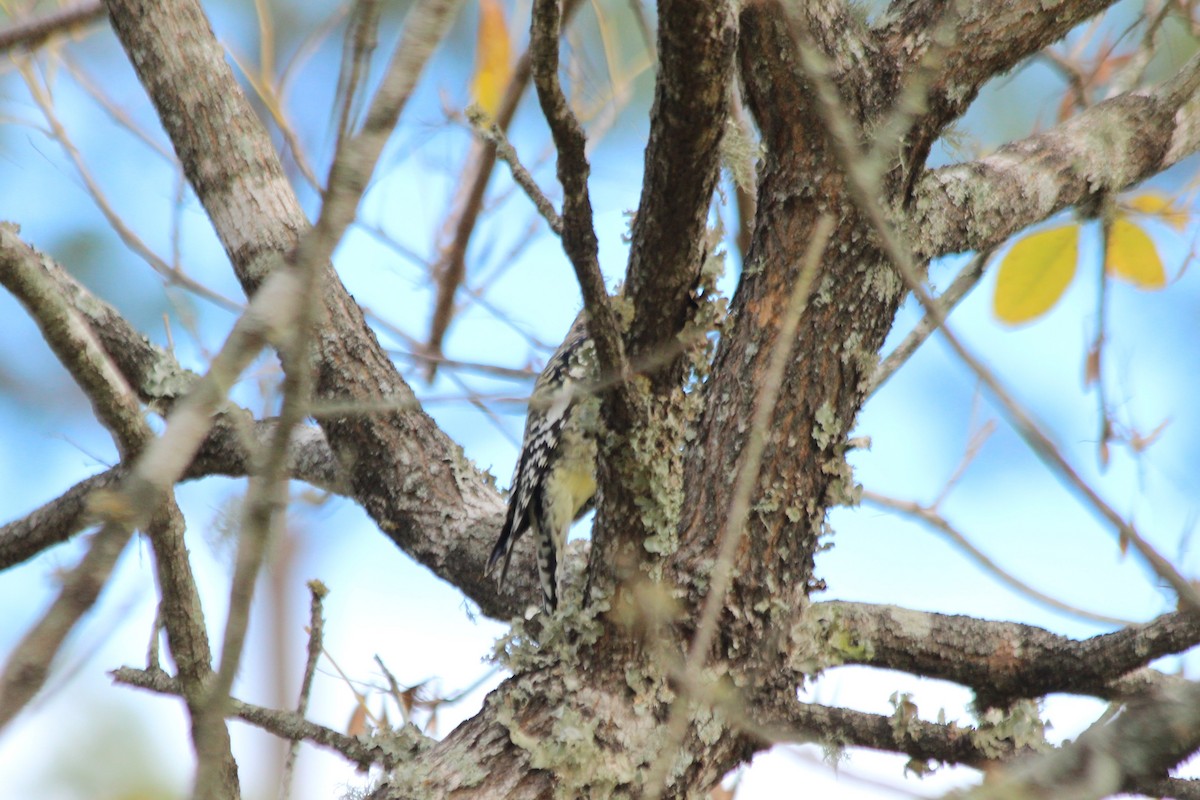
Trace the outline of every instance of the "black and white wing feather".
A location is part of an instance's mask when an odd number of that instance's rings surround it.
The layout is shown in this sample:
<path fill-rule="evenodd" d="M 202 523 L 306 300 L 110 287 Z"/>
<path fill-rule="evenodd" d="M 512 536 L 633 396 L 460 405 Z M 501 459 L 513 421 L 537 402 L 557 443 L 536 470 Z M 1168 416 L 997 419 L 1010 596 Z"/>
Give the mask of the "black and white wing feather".
<path fill-rule="evenodd" d="M 579 421 L 581 406 L 589 401 L 586 392 L 593 375 L 594 349 L 587 332 L 585 316 L 581 313 L 535 383 L 523 437 L 521 452 L 514 475 L 505 522 L 485 569 L 485 574 L 492 574 L 501 565 L 497 580 L 501 585 L 505 580 L 515 543 L 531 528 L 536 532 L 539 575 L 546 607 L 553 609 L 557 603 L 557 575 L 558 557 L 571 522 L 589 509 L 595 490 L 594 475 L 595 445 L 590 434 L 574 428 Z"/>

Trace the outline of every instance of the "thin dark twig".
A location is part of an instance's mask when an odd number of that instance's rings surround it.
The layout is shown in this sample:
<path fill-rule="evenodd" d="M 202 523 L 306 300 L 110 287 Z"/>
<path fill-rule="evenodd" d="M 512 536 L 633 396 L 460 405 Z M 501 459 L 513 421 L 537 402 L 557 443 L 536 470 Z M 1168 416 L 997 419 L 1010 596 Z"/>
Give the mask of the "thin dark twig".
<path fill-rule="evenodd" d="M 376 744 L 368 739 L 350 736 L 304 719 L 293 712 L 276 710 L 246 703 L 231 697 L 224 711 L 228 717 L 236 717 L 284 739 L 307 741 L 338 753 L 351 762 L 364 769 L 377 765 L 389 770 L 429 748 L 433 742 L 411 726 L 390 733 L 387 741 Z M 182 688 L 177 680 L 162 672 L 135 669 L 124 667 L 110 673 L 117 683 L 168 695 L 181 695 Z"/>
<path fill-rule="evenodd" d="M 871 377 L 866 392 L 866 396 L 871 396 L 904 364 L 938 327 L 937 319 L 928 312 L 905 338 L 879 365 Z M 948 316 L 950 312 L 970 291 L 981 280 L 992 251 L 988 250 L 974 256 L 958 274 L 947 288 L 936 300 L 944 315 Z"/>
<path fill-rule="evenodd" d="M 1130 620 L 1092 612 L 1066 603 L 1044 593 L 1021 580 L 1000 566 L 973 544 L 944 517 L 933 508 L 927 508 L 914 502 L 891 497 L 863 489 L 862 503 L 889 509 L 916 519 L 945 536 L 988 572 L 1017 593 L 1047 607 L 1068 615 L 1109 625 L 1126 626 L 1136 624 Z"/>
<path fill-rule="evenodd" d="M 466 115 L 479 136 L 493 145 L 497 157 L 509 165 L 514 180 L 534 204 L 538 211 L 554 233 L 561 236 L 562 232 L 562 220 L 549 200 L 528 171 L 521 163 L 514 148 L 497 125 L 489 122 L 488 118 L 479 109 L 469 108 Z"/>
<path fill-rule="evenodd" d="M 593 226 L 592 209 L 587 184 L 590 169 L 585 152 L 586 140 L 582 127 L 570 107 L 558 79 L 560 14 L 559 0 L 535 0 L 532 10 L 530 46 L 533 77 L 541 107 L 549 125 L 558 152 L 557 173 L 563 188 L 563 248 L 571 262 L 580 285 L 588 315 L 588 331 L 595 344 L 601 374 L 622 377 L 629 374 L 621 334 L 598 263 L 598 243 Z M 633 416 L 630 400 L 622 395 L 619 384 L 616 388 L 620 416 L 628 420 Z"/>
<path fill-rule="evenodd" d="M 453 211 L 445 222 L 440 240 L 446 242 L 441 247 L 438 259 L 432 270 L 437 288 L 427 347 L 434 354 L 440 353 L 443 340 L 453 318 L 455 293 L 464 285 L 466 273 L 465 258 L 468 246 L 483 207 L 483 202 L 497 156 L 495 145 L 485 141 L 472 148 L 455 197 Z M 531 53 L 527 50 L 517 61 L 495 116 L 495 124 L 500 131 L 507 130 L 533 73 Z M 562 14 L 565 25 L 581 5 L 581 0 L 566 0 Z M 436 365 L 431 364 L 425 375 L 431 380 L 436 371 Z"/>
<path fill-rule="evenodd" d="M 307 657 L 296 712 L 297 716 L 303 718 L 306 713 L 318 661 L 323 648 L 323 601 L 329 590 L 318 580 L 308 581 L 311 599 Z M 300 739 L 291 739 L 285 759 L 280 792 L 281 800 L 286 800 L 290 797 L 295 768 L 295 763 L 299 749 Z"/>

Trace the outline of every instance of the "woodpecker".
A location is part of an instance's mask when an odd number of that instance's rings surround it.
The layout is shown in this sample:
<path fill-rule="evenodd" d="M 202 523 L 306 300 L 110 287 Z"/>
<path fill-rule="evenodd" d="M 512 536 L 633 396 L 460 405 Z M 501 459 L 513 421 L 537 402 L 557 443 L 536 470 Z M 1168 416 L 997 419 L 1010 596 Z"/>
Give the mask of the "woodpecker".
<path fill-rule="evenodd" d="M 497 585 L 504 583 L 515 542 L 528 530 L 532 529 L 537 549 L 537 562 L 545 609 L 555 610 L 559 595 L 558 569 L 571 524 L 592 508 L 596 492 L 596 432 L 599 419 L 599 397 L 593 392 L 598 372 L 594 345 L 587 332 L 585 312 L 581 312 L 534 384 L 520 454 L 514 474 L 506 519 L 484 572 L 490 575 L 500 563 Z"/>

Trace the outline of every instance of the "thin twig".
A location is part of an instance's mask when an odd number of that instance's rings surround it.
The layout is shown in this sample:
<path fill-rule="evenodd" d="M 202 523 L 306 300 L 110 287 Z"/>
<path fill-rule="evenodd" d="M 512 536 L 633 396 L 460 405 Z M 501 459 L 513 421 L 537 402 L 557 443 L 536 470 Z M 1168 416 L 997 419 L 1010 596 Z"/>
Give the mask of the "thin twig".
<path fill-rule="evenodd" d="M 1014 576 L 973 545 L 967 538 L 936 511 L 911 501 L 894 498 L 869 490 L 863 489 L 862 502 L 898 512 L 921 522 L 929 528 L 943 534 L 984 569 L 1019 594 L 1031 599 L 1051 609 L 1073 617 L 1081 618 L 1109 625 L 1123 626 L 1134 625 L 1133 621 L 1089 611 L 1068 604 L 1042 592 Z"/>
<path fill-rule="evenodd" d="M 501 129 L 476 107 L 472 106 L 467 109 L 467 117 L 478 135 L 493 145 L 497 157 L 509 165 L 514 180 L 534 204 L 538 211 L 554 233 L 561 236 L 562 232 L 562 220 L 551 203 L 531 175 L 521 163 L 514 148 L 508 141 Z"/>
<path fill-rule="evenodd" d="M 732 577 L 734 559 L 743 536 L 770 426 L 781 389 L 785 370 L 795 344 L 795 332 L 807 303 L 822 255 L 835 225 L 831 215 L 820 217 L 814 228 L 799 276 L 793 288 L 780 322 L 779 331 L 760 388 L 721 539 L 720 548 L 709 578 L 709 590 L 688 652 L 681 682 L 683 690 L 673 704 L 663 745 L 647 777 L 647 797 L 658 798 L 665 788 L 676 750 L 683 741 L 689 719 L 687 707 L 692 687 L 697 685 L 717 630 L 717 624 Z"/>
<path fill-rule="evenodd" d="M 936 320 L 933 315 L 927 313 L 921 320 L 878 366 L 872 375 L 866 389 L 866 396 L 870 397 L 905 363 L 938 327 Z M 972 257 L 936 301 L 946 317 L 981 279 L 992 251 L 988 250 Z"/>
<path fill-rule="evenodd" d="M 928 506 L 932 511 L 938 509 L 961 479 L 975 459 L 986 442 L 994 432 L 997 426 L 994 419 L 989 419 L 970 435 L 963 454 L 955 468 L 935 498 Z M 975 415 L 976 404 L 972 405 L 972 419 Z"/>
<path fill-rule="evenodd" d="M 3 675 L 0 679 L 0 731 L 4 728 L 41 688 L 49 674 L 52 661 L 78 620 L 93 606 L 132 534 L 132 530 L 114 525 L 106 525 L 92 540 L 87 552 L 75 567 L 63 576 L 58 595 L 39 621 L 22 637 L 5 663 Z"/>
<path fill-rule="evenodd" d="M 483 206 L 483 200 L 495 165 L 496 149 L 490 142 L 478 142 L 471 149 L 454 196 L 453 209 L 444 222 L 440 237 L 439 256 L 431 271 L 437 287 L 427 348 L 432 353 L 440 353 L 443 341 L 453 316 L 455 294 L 464 284 L 466 275 L 465 256 Z M 507 130 L 532 75 L 532 53 L 528 50 L 517 61 L 495 116 L 495 124 L 502 132 Z M 566 0 L 563 10 L 564 25 L 570 20 L 581 4 L 581 0 Z M 431 366 L 425 375 L 430 380 L 437 371 Z"/>
<path fill-rule="evenodd" d="M 282 711 L 249 704 L 231 697 L 225 711 L 228 717 L 236 717 L 284 739 L 307 741 L 338 753 L 364 770 L 376 764 L 389 770 L 432 746 L 432 741 L 410 726 L 388 733 L 389 739 L 376 744 L 365 737 L 349 736 L 304 719 L 293 712 Z M 164 673 L 123 667 L 110 673 L 115 682 L 167 695 L 181 696 L 182 688 L 177 680 Z"/>
<path fill-rule="evenodd" d="M 329 590 L 317 579 L 308 582 L 311 600 L 310 607 L 309 636 L 305 668 L 301 684 L 296 712 L 297 717 L 303 718 L 306 713 L 318 661 L 323 648 L 323 601 Z M 300 740 L 292 739 L 289 744 L 283 768 L 280 792 L 280 800 L 288 800 L 291 794 L 291 789 Z"/>
<path fill-rule="evenodd" d="M 530 47 L 533 77 L 541 107 L 548 123 L 558 152 L 557 173 L 563 188 L 563 248 L 574 268 L 588 315 L 588 331 L 595 345 L 601 374 L 622 378 L 629 373 L 621 335 L 598 262 L 598 243 L 594 229 L 587 180 L 590 169 L 585 152 L 585 134 L 568 103 L 558 79 L 560 14 L 559 0 L 534 0 L 531 16 Z M 632 403 L 620 390 L 623 384 L 617 384 L 615 395 L 618 415 L 628 421 L 633 418 Z"/>
<path fill-rule="evenodd" d="M 187 273 L 168 264 L 149 247 L 125 222 L 113 207 L 56 114 L 53 101 L 47 88 L 35 73 L 31 63 L 21 63 L 19 69 L 30 93 L 50 127 L 51 135 L 59 144 L 74 166 L 87 192 L 113 230 L 124 244 L 171 284 L 178 285 L 200 297 L 226 310 L 237 312 L 241 310 L 241 304 L 224 296 L 190 277 Z"/>
<path fill-rule="evenodd" d="M 41 255 L 20 241 L 14 226 L 0 224 L 0 281 L 29 311 L 52 350 L 86 394 L 97 417 L 109 431 L 123 460 L 132 458 L 153 435 L 143 415 L 135 394 L 83 319 L 57 291 L 41 266 Z M 14 649 L 0 677 L 0 730 L 10 721 L 44 685 L 53 660 L 69 632 L 96 601 L 132 532 L 107 525 L 97 534 L 81 561 L 65 576 L 57 599 Z"/>
<path fill-rule="evenodd" d="M 91 96 L 109 116 L 113 121 L 151 149 L 167 163 L 178 167 L 178 162 L 168 145 L 153 135 L 142 125 L 133 119 L 126 109 L 113 100 L 111 96 L 101 88 L 85 69 L 80 68 L 73 59 L 64 54 L 60 61 L 70 74 L 73 80 Z"/>

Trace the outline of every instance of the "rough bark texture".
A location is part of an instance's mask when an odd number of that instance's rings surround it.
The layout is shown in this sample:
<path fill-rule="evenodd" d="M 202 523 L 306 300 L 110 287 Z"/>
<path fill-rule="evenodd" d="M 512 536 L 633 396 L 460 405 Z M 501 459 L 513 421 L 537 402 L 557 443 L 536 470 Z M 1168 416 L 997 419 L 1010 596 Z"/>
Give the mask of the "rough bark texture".
<path fill-rule="evenodd" d="M 488 480 L 468 463 L 458 445 L 448 439 L 424 412 L 365 322 L 360 308 L 329 267 L 324 280 L 323 316 L 313 339 L 318 352 L 315 392 L 317 399 L 369 403 L 385 400 L 404 410 L 322 417 L 320 422 L 343 467 L 351 493 L 384 531 L 409 553 L 465 590 L 486 614 L 504 617 L 521 606 L 509 595 L 501 597 L 482 575 L 488 543 L 502 518 L 502 504 Z M 269 138 L 231 72 L 201 10 L 195 2 L 147 3 L 114 1 L 108 5 L 113 24 L 156 107 L 195 192 L 207 211 L 244 288 L 252 294 L 272 260 L 290 252 L 308 224 L 286 179 Z M 528 575 L 529 571 L 516 568 L 513 574 Z"/>

